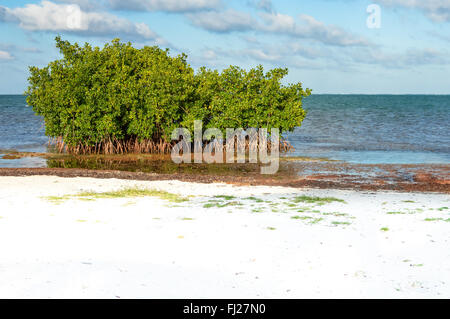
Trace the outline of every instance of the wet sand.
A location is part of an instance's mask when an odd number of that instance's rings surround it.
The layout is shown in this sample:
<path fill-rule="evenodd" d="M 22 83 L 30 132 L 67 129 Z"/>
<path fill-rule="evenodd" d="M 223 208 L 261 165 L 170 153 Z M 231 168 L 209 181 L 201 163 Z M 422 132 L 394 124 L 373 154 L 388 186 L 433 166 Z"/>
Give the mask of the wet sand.
<path fill-rule="evenodd" d="M 71 178 L 76 177 L 109 178 L 152 181 L 157 180 L 175 180 L 200 183 L 226 183 L 238 185 L 256 185 L 279 186 L 303 188 L 367 190 L 371 191 L 388 190 L 406 192 L 427 192 L 450 193 L 450 165 L 442 164 L 411 164 L 407 165 L 385 164 L 375 164 L 369 165 L 340 162 L 313 161 L 282 161 L 280 171 L 274 175 L 260 175 L 258 165 L 243 164 L 237 165 L 230 164 L 210 166 L 206 165 L 180 165 L 179 167 L 169 162 L 158 163 L 142 161 L 136 165 L 136 161 L 122 160 L 106 161 L 97 159 L 92 163 L 65 161 L 53 162 L 53 166 L 61 166 L 49 168 L 0 168 L 0 176 L 22 176 L 47 175 Z M 95 168 L 83 168 L 83 165 Z M 73 166 L 77 168 L 66 168 Z"/>

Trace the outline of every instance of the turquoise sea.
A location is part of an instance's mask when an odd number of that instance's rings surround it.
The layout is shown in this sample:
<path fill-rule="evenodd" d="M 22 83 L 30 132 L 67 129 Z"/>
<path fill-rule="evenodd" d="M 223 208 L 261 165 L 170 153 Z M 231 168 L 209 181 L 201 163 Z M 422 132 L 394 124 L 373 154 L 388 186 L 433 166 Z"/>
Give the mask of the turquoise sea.
<path fill-rule="evenodd" d="M 289 141 L 296 147 L 295 155 L 318 157 L 322 157 L 356 163 L 394 163 L 398 164 L 421 163 L 450 163 L 450 95 L 439 96 L 435 95 L 312 95 L 304 100 L 304 108 L 308 110 L 308 114 L 302 126 L 289 135 Z"/>
<path fill-rule="evenodd" d="M 286 136 L 296 150 L 289 156 L 302 156 L 326 158 L 354 163 L 396 163 L 400 164 L 419 163 L 450 163 L 450 95 L 441 96 L 433 95 L 312 95 L 304 100 L 304 107 L 309 112 L 303 125 Z M 20 95 L 0 95 L 0 150 L 9 150 L 45 152 L 48 139 L 45 135 L 44 124 L 41 118 L 35 116 L 31 108 L 26 105 L 25 97 Z M 39 159 L 5 160 L 0 158 L 0 167 L 23 166 L 31 167 L 45 166 L 45 161 Z"/>

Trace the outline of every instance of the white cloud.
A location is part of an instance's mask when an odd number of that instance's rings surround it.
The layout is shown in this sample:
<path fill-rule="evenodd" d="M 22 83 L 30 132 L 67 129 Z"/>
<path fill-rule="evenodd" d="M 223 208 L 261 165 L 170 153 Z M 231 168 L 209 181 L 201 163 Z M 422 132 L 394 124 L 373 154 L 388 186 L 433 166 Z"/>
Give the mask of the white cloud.
<path fill-rule="evenodd" d="M 106 0 L 56 0 L 54 1 L 69 4 L 74 4 L 78 5 L 81 9 L 88 11 L 102 8 L 103 7 Z"/>
<path fill-rule="evenodd" d="M 267 12 L 274 12 L 274 10 L 273 5 L 271 0 L 248 0 L 247 3 L 250 6 L 258 10 L 261 10 Z"/>
<path fill-rule="evenodd" d="M 391 68 L 400 69 L 410 69 L 416 67 L 428 65 L 448 65 L 450 61 L 448 52 L 441 51 L 431 48 L 417 48 L 409 49 L 404 52 L 398 53 L 383 52 L 378 49 L 369 48 L 371 49 L 361 50 L 353 52 L 347 52 L 346 57 L 352 62 L 366 64 L 379 65 L 386 68 L 393 69 Z"/>
<path fill-rule="evenodd" d="M 450 22 L 450 0 L 375 0 L 375 2 L 388 7 L 401 7 L 413 9 L 417 9 L 423 11 L 428 18 L 436 22 Z"/>
<path fill-rule="evenodd" d="M 42 1 L 41 4 L 29 4 L 22 8 L 15 8 L 13 9 L 5 8 L 7 13 L 10 17 L 10 20 L 18 22 L 21 28 L 31 31 L 69 31 L 74 29 L 79 30 L 88 30 L 88 17 L 77 5 L 61 5 L 46 1 Z"/>
<path fill-rule="evenodd" d="M 13 58 L 9 52 L 4 51 L 0 51 L 0 61 L 9 60 L 13 59 Z"/>
<path fill-rule="evenodd" d="M 109 0 L 109 6 L 114 9 L 121 10 L 133 10 L 140 11 L 138 10 L 155 11 L 178 12 L 188 12 L 212 9 L 215 9 L 221 6 L 222 4 L 221 0 L 126 0 L 128 1 L 120 0 Z"/>
<path fill-rule="evenodd" d="M 348 32 L 337 26 L 330 25 L 326 25 L 312 17 L 307 15 L 300 15 L 300 20 L 304 23 L 296 27 L 295 34 L 300 37 L 303 36 L 307 38 L 317 39 L 320 42 L 333 45 L 344 46 L 360 46 L 358 45 L 366 46 L 370 44 L 366 39 L 352 34 Z"/>
<path fill-rule="evenodd" d="M 241 12 L 231 9 L 222 12 L 214 11 L 203 12 L 192 14 L 187 14 L 187 16 L 193 24 L 204 29 L 215 32 L 249 31 L 253 29 L 257 23 L 249 14 Z"/>
<path fill-rule="evenodd" d="M 202 57 L 207 60 L 213 60 L 217 59 L 217 55 L 215 51 L 210 49 L 208 49 L 203 52 Z"/>
<path fill-rule="evenodd" d="M 0 6 L 0 22 L 16 22 L 16 18 L 10 14 L 10 9 L 2 6 Z"/>
<path fill-rule="evenodd" d="M 248 50 L 244 50 L 243 53 L 250 57 L 255 59 L 261 61 L 271 62 L 280 60 L 280 56 L 275 54 L 272 54 L 263 50 L 259 49 L 246 49 Z"/>
<path fill-rule="evenodd" d="M 291 16 L 283 14 L 277 13 L 259 13 L 260 17 L 262 18 L 265 23 L 264 25 L 260 26 L 261 29 L 266 31 L 280 33 L 296 34 L 296 24 L 295 19 Z"/>
<path fill-rule="evenodd" d="M 242 49 L 218 48 L 211 49 L 207 48 L 204 50 L 202 56 L 198 57 L 194 55 L 191 59 L 195 64 L 202 65 L 208 64 L 210 66 L 224 68 L 230 65 L 226 62 L 231 60 L 234 61 L 237 59 L 241 61 L 262 63 L 263 64 L 278 67 L 282 66 L 295 68 L 308 69 L 317 69 L 320 65 L 309 58 L 306 58 L 299 53 L 300 50 L 291 50 L 288 43 L 283 43 L 283 46 L 274 46 L 270 44 L 263 44 Z"/>
<path fill-rule="evenodd" d="M 12 9 L 4 7 L 0 7 L 0 12 L 4 12 L 3 20 L 18 23 L 21 28 L 31 31 L 38 31 L 69 32 L 81 35 L 92 36 L 117 36 L 134 39 L 157 40 L 157 36 L 146 24 L 133 22 L 108 13 L 100 12 L 88 12 L 81 10 L 78 5 L 68 4 L 58 4 L 48 1 L 43 1 L 39 4 L 29 4 L 21 8 L 21 7 Z"/>
<path fill-rule="evenodd" d="M 330 69 L 347 72 L 357 72 L 361 66 L 373 66 L 383 69 L 412 70 L 417 68 L 434 66 L 443 67 L 450 65 L 450 56 L 448 51 L 429 48 L 413 48 L 397 52 L 381 50 L 383 48 L 373 46 L 357 47 L 324 46 L 318 43 L 312 44 L 291 41 L 287 39 L 274 42 L 261 43 L 247 42 L 248 47 L 243 49 L 223 48 L 205 49 L 202 57 L 195 60 L 199 65 L 214 62 L 215 66 L 221 65 L 225 66 L 230 65 L 224 61 L 235 60 L 260 63 L 277 67 L 282 66 L 298 69 Z"/>
<path fill-rule="evenodd" d="M 298 38 L 312 39 L 319 42 L 330 45 L 345 46 L 364 46 L 369 45 L 368 41 L 361 37 L 356 36 L 346 31 L 339 27 L 330 25 L 326 25 L 322 22 L 318 21 L 314 17 L 302 14 L 299 17 L 301 24 L 297 24 L 294 18 L 288 15 L 277 13 L 260 13 L 261 18 L 266 22 L 259 28 L 262 30 L 274 33 L 287 35 Z"/>
<path fill-rule="evenodd" d="M 308 39 L 329 45 L 342 46 L 368 46 L 370 42 L 363 38 L 354 35 L 336 26 L 326 25 L 310 16 L 304 15 L 299 15 L 300 25 L 292 16 L 273 12 L 269 13 L 263 12 L 259 13 L 259 19 L 255 19 L 249 14 L 230 9 L 222 12 L 218 11 L 201 12 L 187 15 L 192 24 L 209 31 L 223 33 L 237 31 L 251 31 L 288 36 L 300 39 Z"/>

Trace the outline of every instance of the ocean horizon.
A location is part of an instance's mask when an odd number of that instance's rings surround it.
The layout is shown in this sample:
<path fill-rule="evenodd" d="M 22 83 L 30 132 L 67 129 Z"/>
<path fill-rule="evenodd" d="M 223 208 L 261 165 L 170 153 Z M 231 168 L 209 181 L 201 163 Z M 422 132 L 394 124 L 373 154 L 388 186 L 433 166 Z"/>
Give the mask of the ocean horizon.
<path fill-rule="evenodd" d="M 314 94 L 303 100 L 303 107 L 309 112 L 302 125 L 286 136 L 295 150 L 285 156 L 299 156 L 319 158 L 365 164 L 427 164 L 432 163 L 443 164 L 450 163 L 450 95 L 438 95 L 406 94 L 402 95 L 382 94 Z M 26 103 L 26 97 L 22 95 L 0 95 L 0 150 L 13 150 L 31 152 L 46 152 L 48 139 L 45 135 L 45 126 L 42 118 L 35 115 L 31 108 Z M 25 159 L 14 161 L 0 159 L 0 167 L 45 166 L 45 161 L 37 159 Z"/>

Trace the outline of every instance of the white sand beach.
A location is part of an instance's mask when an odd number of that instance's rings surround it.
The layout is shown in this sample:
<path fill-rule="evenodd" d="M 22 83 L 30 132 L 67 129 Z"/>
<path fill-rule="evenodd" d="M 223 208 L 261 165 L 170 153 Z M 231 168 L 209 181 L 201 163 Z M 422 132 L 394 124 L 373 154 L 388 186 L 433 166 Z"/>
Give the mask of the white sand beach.
<path fill-rule="evenodd" d="M 450 196 L 443 194 L 420 193 L 366 192 L 339 190 L 298 189 L 266 186 L 235 186 L 223 184 L 200 184 L 171 181 L 142 182 L 112 179 L 64 178 L 46 176 L 0 177 L 0 298 L 317 298 L 435 298 L 450 298 Z M 79 192 L 107 192 L 131 187 L 162 190 L 189 198 L 183 202 L 172 202 L 157 196 L 112 198 L 78 197 Z"/>

